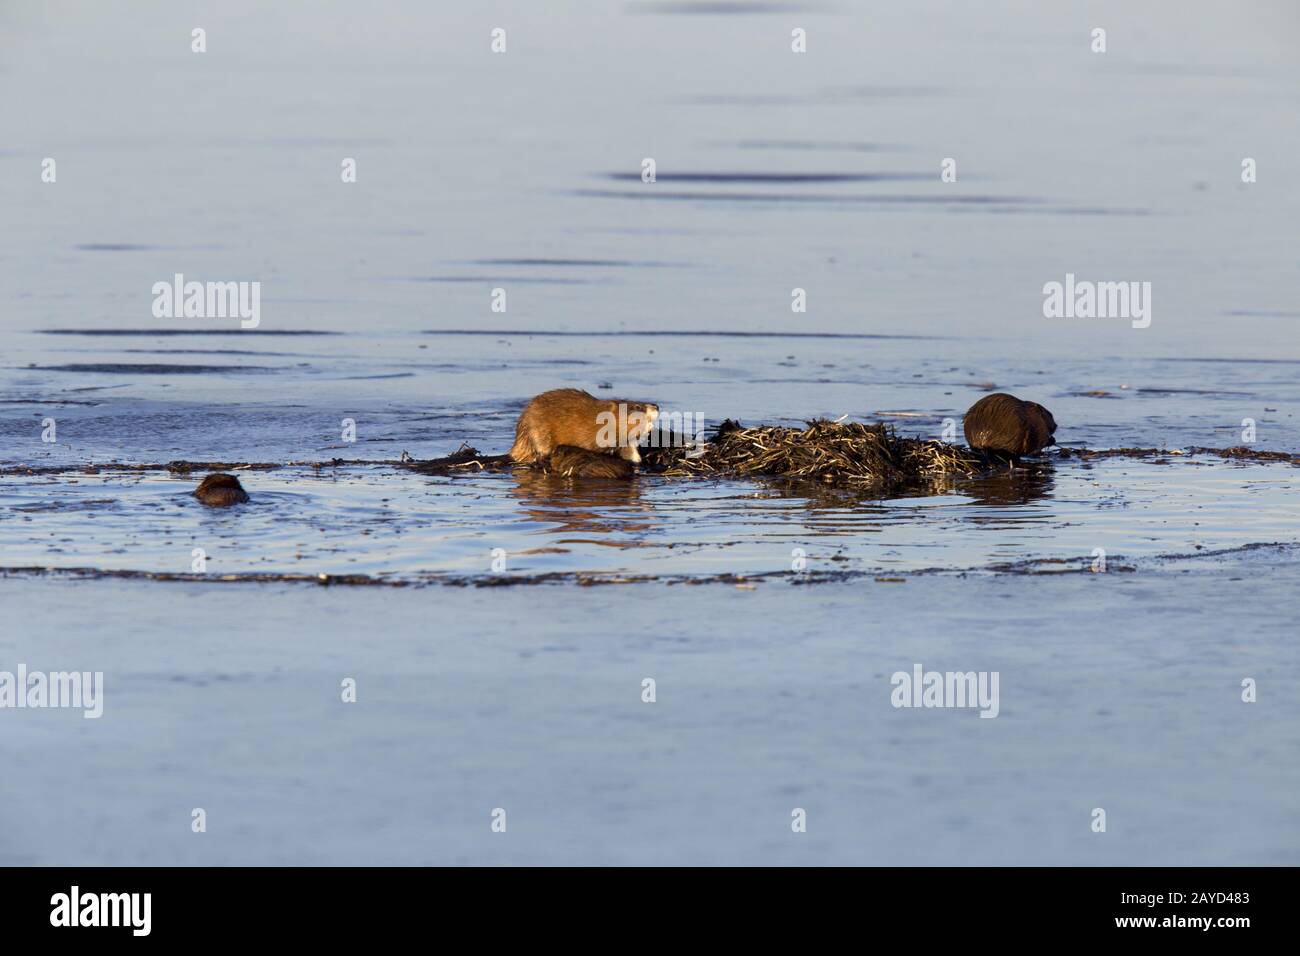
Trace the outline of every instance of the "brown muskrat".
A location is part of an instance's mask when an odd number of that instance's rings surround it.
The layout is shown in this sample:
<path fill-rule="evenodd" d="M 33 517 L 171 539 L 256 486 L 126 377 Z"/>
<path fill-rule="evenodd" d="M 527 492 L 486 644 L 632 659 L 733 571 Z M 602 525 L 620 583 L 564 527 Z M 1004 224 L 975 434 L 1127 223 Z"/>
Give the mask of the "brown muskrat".
<path fill-rule="evenodd" d="M 629 460 L 610 453 L 594 452 L 568 445 L 557 446 L 551 454 L 547 463 L 547 471 L 561 477 L 622 479 L 632 477 L 634 470 L 633 463 Z"/>
<path fill-rule="evenodd" d="M 204 505 L 215 507 L 224 507 L 249 501 L 249 497 L 238 480 L 234 475 L 223 473 L 214 473 L 206 476 L 192 494 Z"/>
<path fill-rule="evenodd" d="M 599 399 L 582 390 L 567 388 L 548 391 L 533 398 L 525 408 L 518 421 L 515 441 L 509 456 L 518 463 L 537 463 L 562 445 L 593 452 L 616 450 L 619 457 L 634 463 L 641 461 L 637 446 L 660 414 L 655 404 Z"/>
<path fill-rule="evenodd" d="M 964 415 L 964 433 L 968 444 L 971 448 L 1017 455 L 1033 454 L 1046 447 L 1055 444 L 1054 435 L 1056 423 L 1051 413 L 1040 404 L 1023 401 L 1007 393 L 994 393 L 979 399 Z"/>

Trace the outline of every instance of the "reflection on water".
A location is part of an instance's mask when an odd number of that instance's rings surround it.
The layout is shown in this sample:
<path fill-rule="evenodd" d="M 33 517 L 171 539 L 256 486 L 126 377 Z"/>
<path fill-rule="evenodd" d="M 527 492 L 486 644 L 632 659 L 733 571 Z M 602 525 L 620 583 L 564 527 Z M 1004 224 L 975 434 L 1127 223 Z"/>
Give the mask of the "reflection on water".
<path fill-rule="evenodd" d="M 646 534 L 654 528 L 654 507 L 642 498 L 641 484 L 637 480 L 567 478 L 520 468 L 511 477 L 510 495 L 519 501 L 522 512 L 532 521 L 548 527 L 537 532 L 560 537 L 571 534 L 607 536 L 600 544 L 623 547 L 633 546 L 630 540 L 612 540 L 611 536 L 633 536 Z"/>
<path fill-rule="evenodd" d="M 952 488 L 980 504 L 996 506 L 1024 505 L 1052 496 L 1054 489 L 1054 465 L 1050 462 L 1030 462 L 1026 461 L 1015 467 L 1011 467 L 977 479 L 962 479 L 952 482 Z"/>
<path fill-rule="evenodd" d="M 1051 496 L 1055 487 L 1053 478 L 1055 465 L 1052 461 L 1024 459 L 1017 465 L 1007 465 L 976 477 L 947 477 L 915 482 L 889 491 L 888 500 L 898 502 L 916 498 L 960 496 L 980 505 L 1002 506 L 1025 505 Z M 816 482 L 768 480 L 761 484 L 766 497 L 796 500 L 808 511 L 848 511 L 858 514 L 889 514 L 891 509 L 863 494 L 827 486 Z"/>

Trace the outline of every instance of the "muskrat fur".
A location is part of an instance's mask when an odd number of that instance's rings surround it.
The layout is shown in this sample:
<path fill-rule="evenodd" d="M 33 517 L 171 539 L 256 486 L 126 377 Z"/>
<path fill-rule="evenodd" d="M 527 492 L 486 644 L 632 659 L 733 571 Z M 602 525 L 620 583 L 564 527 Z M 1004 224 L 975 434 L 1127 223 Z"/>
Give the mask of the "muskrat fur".
<path fill-rule="evenodd" d="M 203 504 L 212 507 L 225 507 L 249 501 L 249 497 L 238 480 L 234 475 L 223 473 L 214 473 L 206 476 L 192 494 Z"/>
<path fill-rule="evenodd" d="M 971 407 L 964 416 L 964 432 L 967 443 L 972 449 L 999 452 L 1017 456 L 1035 453 L 1055 443 L 1054 434 L 1057 426 L 1052 414 L 1040 404 L 1024 401 L 1005 393 L 996 393 L 983 397 Z"/>
<path fill-rule="evenodd" d="M 509 457 L 516 462 L 530 464 L 541 462 L 562 445 L 591 452 L 615 452 L 622 458 L 634 463 L 641 461 L 637 446 L 659 415 L 658 406 L 649 403 L 599 399 L 580 389 L 567 388 L 549 391 L 536 396 L 527 404 L 517 423 L 516 438 Z"/>
<path fill-rule="evenodd" d="M 594 452 L 572 446 L 564 445 L 556 448 L 549 457 L 546 468 L 549 472 L 562 477 L 623 479 L 632 477 L 634 470 L 633 463 L 629 460 L 610 453 Z"/>

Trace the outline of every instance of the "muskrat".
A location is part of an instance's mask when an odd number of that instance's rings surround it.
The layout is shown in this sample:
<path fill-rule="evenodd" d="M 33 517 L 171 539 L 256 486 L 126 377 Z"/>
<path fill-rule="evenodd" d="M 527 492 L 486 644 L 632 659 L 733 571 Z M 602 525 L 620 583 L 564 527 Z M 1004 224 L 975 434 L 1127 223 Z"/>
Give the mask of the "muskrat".
<path fill-rule="evenodd" d="M 630 478 L 635 470 L 632 461 L 611 453 L 594 452 L 568 445 L 560 445 L 552 452 L 546 464 L 548 471 L 561 477 L 586 478 L 606 478 L 617 479 Z"/>
<path fill-rule="evenodd" d="M 518 421 L 515 441 L 509 456 L 518 463 L 536 463 L 550 455 L 561 445 L 592 452 L 616 450 L 619 457 L 636 464 L 641 460 L 637 446 L 659 415 L 658 406 L 647 403 L 599 399 L 582 390 L 568 388 L 548 391 L 533 398 L 524 409 Z"/>
<path fill-rule="evenodd" d="M 249 501 L 249 497 L 238 480 L 234 475 L 223 473 L 214 473 L 206 476 L 192 494 L 204 505 L 215 507 L 224 507 Z"/>
<path fill-rule="evenodd" d="M 1007 393 L 994 393 L 981 398 L 964 415 L 964 432 L 968 445 L 972 448 L 1018 455 L 1032 454 L 1055 443 L 1056 422 L 1049 410 L 1037 403 L 1023 401 Z"/>

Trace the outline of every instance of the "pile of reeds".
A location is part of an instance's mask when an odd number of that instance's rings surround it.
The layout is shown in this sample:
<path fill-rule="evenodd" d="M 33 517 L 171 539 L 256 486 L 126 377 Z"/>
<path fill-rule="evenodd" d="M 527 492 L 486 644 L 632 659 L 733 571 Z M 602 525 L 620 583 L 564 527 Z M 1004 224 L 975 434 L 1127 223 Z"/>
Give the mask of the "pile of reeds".
<path fill-rule="evenodd" d="M 643 448 L 644 470 L 672 477 L 762 477 L 814 482 L 835 487 L 858 489 L 926 482 L 947 477 L 973 475 L 987 468 L 988 459 L 966 448 L 937 441 L 900 437 L 891 425 L 814 420 L 805 429 L 771 426 L 744 428 L 733 422 L 724 422 L 714 440 L 691 455 L 689 448 Z"/>
<path fill-rule="evenodd" d="M 448 456 L 436 459 L 403 461 L 401 466 L 423 474 L 445 476 L 479 473 L 485 471 L 499 471 L 508 470 L 512 465 L 509 455 L 483 455 L 467 443 L 463 443 L 457 451 Z"/>

